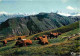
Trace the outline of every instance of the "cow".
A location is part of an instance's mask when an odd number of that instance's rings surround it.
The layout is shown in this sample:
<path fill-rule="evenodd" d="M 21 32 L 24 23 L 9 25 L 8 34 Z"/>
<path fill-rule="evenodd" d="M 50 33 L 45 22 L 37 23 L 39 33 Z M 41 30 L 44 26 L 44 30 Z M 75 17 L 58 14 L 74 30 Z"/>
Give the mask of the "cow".
<path fill-rule="evenodd" d="M 21 40 L 17 40 L 17 41 L 15 45 L 20 47 L 30 45 L 32 44 L 32 40 L 28 39 L 23 39 Z"/>
<path fill-rule="evenodd" d="M 39 40 L 43 37 L 38 37 L 37 40 Z"/>
<path fill-rule="evenodd" d="M 48 36 L 42 36 L 41 38 L 40 36 L 39 44 L 43 44 L 41 45 L 48 44 L 49 43 L 47 37 Z"/>
<path fill-rule="evenodd" d="M 6 46 L 7 42 L 7 40 L 4 40 L 3 43 L 4 46 Z"/>
<path fill-rule="evenodd" d="M 37 37 L 33 40 L 39 40 L 43 37 Z"/>
<path fill-rule="evenodd" d="M 60 35 L 62 34 L 57 32 L 55 33 L 50 32 L 50 34 L 48 35 L 48 39 L 50 36 L 50 40 L 52 38 L 56 38 Z"/>
<path fill-rule="evenodd" d="M 28 39 L 29 40 L 23 40 L 24 45 L 26 46 L 27 45 L 31 45 L 32 44 L 32 40 Z"/>
<path fill-rule="evenodd" d="M 50 39 L 54 37 L 53 33 L 51 31 L 49 35 L 48 33 L 48 38 Z"/>
<path fill-rule="evenodd" d="M 37 38 L 33 39 L 35 40 L 39 39 Z"/>
<path fill-rule="evenodd" d="M 21 40 L 23 38 L 19 37 L 18 36 L 18 40 Z"/>
<path fill-rule="evenodd" d="M 56 39 L 59 35 L 59 33 L 53 33 L 53 35 Z"/>
<path fill-rule="evenodd" d="M 17 40 L 15 46 L 17 46 L 22 47 L 23 45 L 23 41 L 21 40 Z"/>

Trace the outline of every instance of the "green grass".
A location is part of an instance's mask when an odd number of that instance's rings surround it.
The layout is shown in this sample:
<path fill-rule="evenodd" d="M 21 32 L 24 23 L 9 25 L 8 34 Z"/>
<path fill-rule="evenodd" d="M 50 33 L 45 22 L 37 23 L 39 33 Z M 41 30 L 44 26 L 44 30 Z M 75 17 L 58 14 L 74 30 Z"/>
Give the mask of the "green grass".
<path fill-rule="evenodd" d="M 59 56 L 64 55 L 68 55 L 69 56 L 70 54 L 70 52 L 78 52 L 79 48 L 79 42 L 77 41 L 80 41 L 75 39 L 70 40 L 70 43 L 60 44 L 62 45 L 55 45 L 59 43 L 65 43 L 63 42 L 67 40 L 68 39 L 64 39 L 60 37 L 56 38 L 47 40 L 49 41 L 49 44 L 47 45 L 36 44 L 38 43 L 38 40 L 34 41 L 33 39 L 33 44 L 29 46 L 25 47 L 19 47 L 21 48 L 15 47 L 17 48 L 11 48 L 14 47 L 15 43 L 15 41 L 7 42 L 9 43 L 5 46 L 0 48 L 0 55 L 6 56 L 4 55 L 9 56 L 10 55 L 14 56 L 18 55 L 16 56 L 24 56 L 22 55 L 27 56 L 25 55 L 29 56 L 27 55 L 31 56 L 29 55 L 34 56 L 36 55 L 37 56 L 45 55 L 43 56 L 48 55 L 59 55 L 57 56 L 61 55 Z M 68 32 L 67 32 L 61 36 L 66 35 L 72 32 L 73 32 L 77 32 L 73 30 Z M 80 37 L 77 37 L 77 39 L 79 39 Z M 79 29 L 74 29 L 77 30 Z M 75 33 L 73 33 L 73 34 L 74 34 Z M 77 46 L 77 47 L 76 48 L 76 46 Z"/>
<path fill-rule="evenodd" d="M 72 36 L 73 34 L 80 33 L 80 28 L 77 28 L 73 30 L 68 32 L 64 33 L 58 37 L 67 36 Z"/>
<path fill-rule="evenodd" d="M 2 52 L 1 50 L 0 54 L 9 56 L 10 55 L 14 56 L 15 55 L 21 56 L 26 55 L 40 55 L 38 56 L 45 55 L 43 56 L 48 55 L 59 55 L 57 56 L 61 55 L 65 55 L 65 54 L 69 55 L 71 51 L 72 52 L 77 52 L 79 49 L 78 50 L 79 44 L 77 44 L 79 40 L 74 40 L 74 41 L 73 43 L 72 39 L 70 43 L 66 43 L 63 45 L 56 45 L 48 46 L 55 43 L 50 42 L 50 44 L 46 45 L 39 45 L 39 44 L 34 46 L 34 45 L 29 46 L 27 47 L 13 48 L 10 47 L 10 49 L 4 50 L 4 49 L 5 48 L 1 48 L 0 50 L 3 49 L 3 50 Z M 52 39 L 48 41 L 54 41 Z M 35 43 L 37 42 L 36 40 Z M 58 43 L 57 41 L 56 43 Z M 47 47 L 46 48 L 46 46 L 47 46 Z M 77 46 L 77 47 L 76 48 L 76 46 Z M 7 48 L 7 47 L 6 46 L 6 48 Z"/>

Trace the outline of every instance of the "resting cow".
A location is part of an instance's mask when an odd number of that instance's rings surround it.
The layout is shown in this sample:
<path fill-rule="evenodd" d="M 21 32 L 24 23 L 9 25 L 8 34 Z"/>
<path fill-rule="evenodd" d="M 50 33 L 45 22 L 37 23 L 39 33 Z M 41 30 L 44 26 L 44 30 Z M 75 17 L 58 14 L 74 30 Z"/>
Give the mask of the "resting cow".
<path fill-rule="evenodd" d="M 56 38 L 60 35 L 62 34 L 57 32 L 58 33 L 52 33 L 52 31 L 49 35 L 50 39 L 52 38 Z"/>
<path fill-rule="evenodd" d="M 4 40 L 3 43 L 4 46 L 6 46 L 7 42 L 7 40 Z"/>
<path fill-rule="evenodd" d="M 54 37 L 57 38 L 59 34 L 57 33 L 53 33 Z"/>
<path fill-rule="evenodd" d="M 50 39 L 54 37 L 53 33 L 51 32 L 49 36 L 50 38 Z"/>
<path fill-rule="evenodd" d="M 48 44 L 49 43 L 47 37 L 48 36 L 43 36 L 41 37 L 40 38 L 39 43 L 45 45 L 43 44 Z"/>
<path fill-rule="evenodd" d="M 18 40 L 21 40 L 23 38 L 19 37 L 18 36 Z"/>
<path fill-rule="evenodd" d="M 29 40 L 23 40 L 24 45 L 26 46 L 27 45 L 31 45 L 32 44 L 32 40 L 28 39 Z"/>
<path fill-rule="evenodd" d="M 20 47 L 23 46 L 31 45 L 32 44 L 32 40 L 28 39 L 23 39 L 25 40 L 21 39 L 23 40 L 18 40 L 15 45 Z"/>
<path fill-rule="evenodd" d="M 33 39 L 36 40 L 38 40 L 38 38 Z"/>

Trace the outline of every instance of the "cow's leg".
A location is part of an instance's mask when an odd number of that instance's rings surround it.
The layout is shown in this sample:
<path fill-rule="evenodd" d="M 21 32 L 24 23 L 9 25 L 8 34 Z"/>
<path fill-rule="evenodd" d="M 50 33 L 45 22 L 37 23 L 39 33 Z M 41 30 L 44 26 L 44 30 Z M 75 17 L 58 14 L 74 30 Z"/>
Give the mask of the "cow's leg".
<path fill-rule="evenodd" d="M 28 45 L 26 44 L 25 42 L 24 46 Z"/>
<path fill-rule="evenodd" d="M 58 37 L 57 35 L 56 38 Z"/>
<path fill-rule="evenodd" d="M 45 42 L 42 43 L 45 44 Z"/>
<path fill-rule="evenodd" d="M 45 43 L 48 44 L 48 42 Z"/>

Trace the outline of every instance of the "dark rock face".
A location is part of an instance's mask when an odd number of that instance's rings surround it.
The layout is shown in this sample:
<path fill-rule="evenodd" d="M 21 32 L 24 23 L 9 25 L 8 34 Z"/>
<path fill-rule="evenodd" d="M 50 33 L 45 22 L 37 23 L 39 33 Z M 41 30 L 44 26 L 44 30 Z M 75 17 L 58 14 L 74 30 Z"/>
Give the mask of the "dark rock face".
<path fill-rule="evenodd" d="M 8 36 L 15 35 L 29 35 L 37 33 L 48 30 L 57 28 L 63 26 L 68 25 L 80 20 L 80 17 L 70 17 L 72 16 L 68 17 L 62 16 L 58 14 L 54 13 L 40 13 L 36 15 L 33 15 L 22 17 L 11 18 L 0 24 L 0 34 Z"/>

